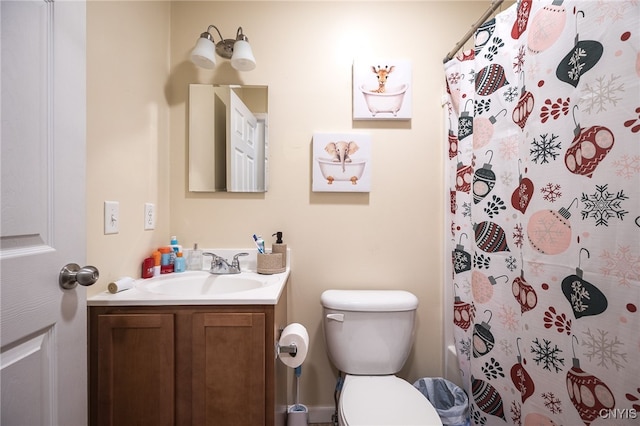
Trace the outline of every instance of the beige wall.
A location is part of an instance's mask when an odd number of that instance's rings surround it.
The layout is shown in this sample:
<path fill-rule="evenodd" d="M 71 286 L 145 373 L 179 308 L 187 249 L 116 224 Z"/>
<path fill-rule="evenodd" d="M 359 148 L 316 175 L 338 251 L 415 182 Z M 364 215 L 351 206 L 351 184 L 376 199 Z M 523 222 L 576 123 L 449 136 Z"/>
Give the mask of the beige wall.
<path fill-rule="evenodd" d="M 170 231 L 169 202 L 170 159 L 169 144 L 169 109 L 164 91 L 169 78 L 170 2 L 90 1 L 87 6 L 87 261 L 98 267 L 101 273 L 99 282 L 88 290 L 88 295 L 106 290 L 107 283 L 122 276 L 140 276 L 141 262 L 151 247 L 167 243 Z M 119 234 L 103 235 L 103 204 L 105 200 L 119 201 Z M 144 231 L 144 206 L 146 202 L 154 203 L 158 212 L 155 231 Z"/>
<path fill-rule="evenodd" d="M 198 241 L 201 247 L 251 248 L 253 232 L 266 237 L 280 230 L 293 252 L 289 294 L 289 320 L 304 324 L 310 332 L 311 350 L 304 367 L 300 400 L 308 405 L 332 405 L 336 374 L 326 356 L 321 327 L 320 293 L 328 288 L 393 288 L 410 290 L 420 298 L 417 339 L 410 360 L 400 374 L 411 381 L 424 376 L 442 376 L 443 281 L 442 266 L 448 255 L 444 252 L 442 142 L 443 138 L 441 100 L 443 89 L 442 58 L 489 5 L 489 1 L 259 2 L 90 2 L 88 8 L 88 261 L 101 268 L 101 280 L 89 293 L 104 290 L 108 281 L 122 275 L 139 275 L 140 262 L 155 246 L 166 243 L 173 234 L 187 247 Z M 269 84 L 271 187 L 267 194 L 187 193 L 187 96 L 189 83 Z M 351 121 L 352 62 L 358 55 L 410 59 L 413 65 L 413 118 L 410 122 Z M 371 193 L 315 193 L 311 191 L 311 140 L 314 132 L 368 132 L 373 140 L 373 172 Z M 196 69 L 187 58 L 199 34 L 214 23 L 226 37 L 233 37 L 238 26 L 242 26 L 251 43 L 258 65 L 254 71 L 239 74 L 222 58 L 214 71 Z M 102 201 L 120 200 L 121 226 L 118 235 L 102 235 Z M 158 220 L 156 231 L 143 231 L 143 203 L 157 204 Z"/>

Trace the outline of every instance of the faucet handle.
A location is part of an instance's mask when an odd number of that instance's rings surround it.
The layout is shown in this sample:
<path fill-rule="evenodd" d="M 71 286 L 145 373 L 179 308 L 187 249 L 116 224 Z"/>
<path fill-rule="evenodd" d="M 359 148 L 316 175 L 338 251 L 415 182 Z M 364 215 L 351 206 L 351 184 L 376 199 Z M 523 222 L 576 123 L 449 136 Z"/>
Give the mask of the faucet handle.
<path fill-rule="evenodd" d="M 211 252 L 202 252 L 203 256 L 211 256 L 212 258 L 211 262 L 212 266 L 216 263 L 220 261 L 221 257 Z"/>
<path fill-rule="evenodd" d="M 231 267 L 234 268 L 236 268 L 240 273 L 240 261 L 238 258 L 238 257 L 243 256 L 249 256 L 249 253 L 246 253 L 242 252 L 244 253 L 239 253 L 234 256 L 233 255 L 233 260 L 231 263 Z"/>
<path fill-rule="evenodd" d="M 250 254 L 246 252 L 242 252 L 234 255 L 232 262 L 232 266 L 237 267 L 239 270 L 239 259 L 237 259 L 241 256 L 247 256 Z"/>

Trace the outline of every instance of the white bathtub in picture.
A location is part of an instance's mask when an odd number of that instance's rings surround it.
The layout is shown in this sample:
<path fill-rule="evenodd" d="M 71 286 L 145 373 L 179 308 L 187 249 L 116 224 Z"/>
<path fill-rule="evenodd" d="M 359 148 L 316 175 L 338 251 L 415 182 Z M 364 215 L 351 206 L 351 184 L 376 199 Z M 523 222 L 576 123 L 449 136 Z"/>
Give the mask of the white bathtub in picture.
<path fill-rule="evenodd" d="M 312 173 L 312 192 L 371 192 L 372 158 L 371 151 L 372 147 L 370 134 L 365 133 L 314 133 L 312 145 L 313 154 L 311 163 Z"/>
<path fill-rule="evenodd" d="M 336 181 L 349 181 L 352 185 L 357 185 L 364 172 L 366 164 L 366 160 L 358 159 L 343 163 L 333 161 L 332 159 L 324 158 L 316 158 L 322 175 L 329 185 Z"/>
<path fill-rule="evenodd" d="M 389 113 L 396 117 L 400 109 L 402 108 L 404 99 L 408 88 L 408 84 L 403 84 L 399 86 L 387 86 L 385 92 L 381 93 L 375 92 L 369 89 L 364 85 L 359 86 L 364 98 L 367 106 L 373 117 L 381 113 Z"/>

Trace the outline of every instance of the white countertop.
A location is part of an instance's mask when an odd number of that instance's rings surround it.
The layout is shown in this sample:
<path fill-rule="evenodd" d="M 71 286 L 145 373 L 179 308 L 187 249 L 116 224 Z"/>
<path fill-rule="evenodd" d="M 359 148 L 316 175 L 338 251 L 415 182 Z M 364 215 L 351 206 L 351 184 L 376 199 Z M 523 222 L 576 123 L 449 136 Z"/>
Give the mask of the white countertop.
<path fill-rule="evenodd" d="M 203 271 L 189 271 L 180 273 L 164 274 L 157 278 L 143 279 L 136 279 L 132 288 L 113 294 L 106 290 L 87 299 L 87 306 L 135 306 L 190 305 L 273 305 L 277 304 L 290 274 L 289 261 L 289 252 L 287 256 L 287 267 L 285 272 L 276 274 L 264 275 L 256 273 L 256 250 L 216 249 L 203 249 L 203 251 L 209 251 L 230 260 L 236 252 L 249 252 L 250 256 L 240 257 L 242 273 L 228 276 L 265 281 L 261 287 L 236 292 L 232 290 L 221 293 L 209 294 L 183 294 L 179 291 L 171 291 L 169 295 L 157 291 L 149 290 L 162 281 L 176 281 L 175 289 L 179 289 L 180 280 L 189 281 L 210 279 L 212 275 L 208 273 L 210 260 L 207 256 L 203 261 Z M 218 277 L 227 277 L 225 274 Z M 215 286 L 215 280 L 211 285 Z"/>

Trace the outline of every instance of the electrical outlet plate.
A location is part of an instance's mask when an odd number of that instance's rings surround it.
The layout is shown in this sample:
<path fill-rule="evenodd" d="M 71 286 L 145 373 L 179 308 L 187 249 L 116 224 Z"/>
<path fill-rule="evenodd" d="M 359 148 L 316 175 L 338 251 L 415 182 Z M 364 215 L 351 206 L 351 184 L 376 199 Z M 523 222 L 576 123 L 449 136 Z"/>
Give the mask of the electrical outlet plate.
<path fill-rule="evenodd" d="M 104 234 L 117 234 L 119 231 L 119 203 L 115 201 L 104 201 Z"/>
<path fill-rule="evenodd" d="M 151 203 L 145 203 L 144 216 L 144 229 L 147 230 L 151 230 L 155 229 L 155 223 L 156 219 L 155 214 L 155 205 Z"/>

